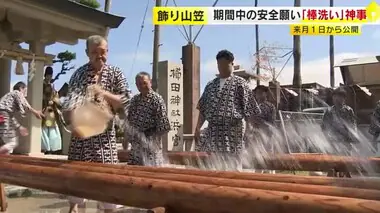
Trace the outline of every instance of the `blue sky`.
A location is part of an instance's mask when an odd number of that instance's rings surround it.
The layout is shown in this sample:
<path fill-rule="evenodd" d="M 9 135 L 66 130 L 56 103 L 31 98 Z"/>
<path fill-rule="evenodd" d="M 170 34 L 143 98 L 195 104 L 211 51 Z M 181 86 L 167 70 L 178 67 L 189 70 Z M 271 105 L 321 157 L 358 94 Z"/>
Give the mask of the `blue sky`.
<path fill-rule="evenodd" d="M 126 17 L 126 19 L 119 28 L 111 31 L 109 38 L 109 63 L 121 67 L 128 79 L 131 88 L 135 93 L 134 76 L 138 71 L 151 71 L 153 39 L 152 10 L 149 9 L 142 35 L 133 71 L 132 62 L 147 0 L 135 0 L 131 1 L 121 0 L 112 0 L 111 12 Z M 227 49 L 233 52 L 238 63 L 249 70 L 252 64 L 251 55 L 255 50 L 254 26 L 205 26 L 195 44 L 201 47 L 201 83 L 203 88 L 205 84 L 214 77 L 217 71 L 215 60 L 216 53 L 222 49 Z M 302 77 L 304 82 L 319 82 L 328 85 L 328 37 L 314 37 L 301 37 L 302 47 Z M 336 59 L 379 54 L 380 50 L 380 26 L 365 26 L 361 36 L 346 37 L 342 36 L 335 38 Z M 181 63 L 181 47 L 187 43 L 175 26 L 163 26 L 161 32 L 161 43 L 160 60 L 169 60 L 176 63 Z M 289 26 L 272 26 L 260 26 L 260 38 L 261 42 L 280 44 L 283 47 L 292 47 L 292 38 L 289 34 Z M 84 50 L 84 42 L 82 41 L 74 47 L 57 43 L 46 48 L 46 52 L 53 54 L 67 50 L 77 52 L 77 59 L 73 63 L 78 67 L 87 61 Z M 209 6 L 213 4 L 214 0 L 175 0 L 178 6 Z M 220 0 L 217 6 L 253 6 L 254 0 Z M 335 6 L 366 6 L 371 0 L 335 0 Z M 292 6 L 294 0 L 261 0 L 260 6 Z M 291 83 L 292 77 L 292 66 L 293 60 L 286 66 L 278 80 L 285 84 Z M 304 0 L 302 6 L 329 6 L 329 0 L 308 1 Z M 56 86 L 58 88 L 69 79 L 70 74 L 61 77 Z M 18 76 L 12 75 L 12 83 L 21 80 L 26 80 L 26 76 Z M 149 0 L 149 7 L 152 8 L 155 3 L 153 0 Z M 193 33 L 197 32 L 199 28 L 194 26 Z M 169 5 L 173 5 L 173 1 L 169 0 Z M 59 72 L 59 65 L 54 69 Z M 104 0 L 99 0 L 102 4 Z"/>

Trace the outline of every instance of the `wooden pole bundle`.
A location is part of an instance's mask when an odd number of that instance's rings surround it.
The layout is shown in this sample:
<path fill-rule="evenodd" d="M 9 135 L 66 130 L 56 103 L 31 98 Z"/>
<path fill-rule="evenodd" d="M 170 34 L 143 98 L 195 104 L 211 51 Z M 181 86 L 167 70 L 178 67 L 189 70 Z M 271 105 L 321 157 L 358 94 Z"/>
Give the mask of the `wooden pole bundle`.
<path fill-rule="evenodd" d="M 2 182 L 40 189 L 53 192 L 89 198 L 106 202 L 116 203 L 145 208 L 152 208 L 158 206 L 164 206 L 171 212 L 179 212 L 183 213 L 192 212 L 234 212 L 238 213 L 253 212 L 339 212 L 377 212 L 380 206 L 380 193 L 376 190 L 365 190 L 335 187 L 279 183 L 282 179 L 276 175 L 270 175 L 279 178 L 277 182 L 253 181 L 255 180 L 232 178 L 214 178 L 215 174 L 224 174 L 231 177 L 236 173 L 228 172 L 211 172 L 195 170 L 171 169 L 170 173 L 162 172 L 169 169 L 161 168 L 139 167 L 110 165 L 42 159 L 18 156 L 1 156 L 0 161 L 0 178 Z M 184 171 L 192 171 L 194 175 L 180 175 Z M 342 198 L 344 197 L 360 197 L 365 199 Z M 209 177 L 204 177 L 207 172 Z M 150 172 L 141 170 L 151 170 Z"/>
<path fill-rule="evenodd" d="M 220 177 L 209 178 L 214 173 L 208 173 L 208 177 L 201 174 L 196 171 L 191 175 L 187 174 L 145 171 L 134 170 L 129 166 L 125 166 L 118 168 L 107 167 L 103 164 L 92 164 L 86 165 L 73 162 L 67 163 L 69 162 L 63 160 L 57 161 L 51 161 L 37 158 L 27 159 L 29 157 L 18 157 L 16 158 L 10 157 L 7 159 L 0 159 L 1 162 L 19 163 L 24 164 L 57 168 L 61 168 L 89 172 L 94 172 L 127 176 L 165 180 L 172 181 L 178 181 L 190 183 L 209 184 L 221 186 L 237 187 L 242 188 L 250 188 L 268 190 L 290 192 L 314 194 L 334 196 L 356 198 L 375 200 L 380 200 L 380 180 L 375 182 L 379 185 L 374 186 L 369 185 L 368 188 L 360 189 L 360 185 L 358 186 L 357 182 L 353 181 L 351 187 L 326 186 L 307 184 L 287 183 L 281 181 L 281 178 L 276 178 L 277 182 L 273 182 L 262 180 L 233 179 Z M 261 176 L 257 174 L 253 174 L 253 176 Z M 136 167 L 139 168 L 146 168 L 144 167 Z M 179 169 L 172 169 L 175 171 Z"/>
<path fill-rule="evenodd" d="M 152 208 L 156 206 L 166 206 L 176 212 L 273 212 L 277 212 L 280 208 L 282 212 L 304 211 L 315 212 L 336 212 L 338 206 L 339 211 L 348 212 L 371 212 L 367 209 L 378 209 L 380 206 L 380 202 L 355 199 L 341 198 L 337 199 L 332 197 L 280 192 L 269 192 L 262 190 L 236 188 L 202 184 L 195 184 L 173 181 L 169 182 L 164 180 L 148 179 L 79 171 L 65 169 L 0 162 L 0 179 L 5 182 L 25 186 L 37 188 L 48 191 L 67 194 L 89 198 L 107 202 L 113 202 L 133 206 L 145 208 Z M 213 202 L 218 205 L 212 205 Z"/>
<path fill-rule="evenodd" d="M 100 164 L 92 164 L 87 162 L 46 159 L 36 158 L 24 156 L 15 156 L 5 155 L 0 157 L 0 161 L 5 161 L 15 163 L 21 163 L 33 165 L 36 165 L 65 168 L 74 168 L 79 165 L 82 165 L 85 170 L 95 166 L 97 167 L 127 171 L 139 171 L 157 173 L 173 174 L 192 175 L 207 177 L 211 176 L 217 178 L 249 180 L 273 182 L 278 182 L 300 184 L 305 184 L 327 186 L 333 186 L 366 189 L 373 189 L 380 190 L 380 179 L 356 178 L 353 179 L 349 178 L 338 178 L 340 179 L 325 177 L 299 176 L 291 175 L 284 175 L 276 174 L 276 175 L 239 172 L 210 171 L 194 169 L 181 169 L 158 167 L 145 167 L 139 166 Z"/>

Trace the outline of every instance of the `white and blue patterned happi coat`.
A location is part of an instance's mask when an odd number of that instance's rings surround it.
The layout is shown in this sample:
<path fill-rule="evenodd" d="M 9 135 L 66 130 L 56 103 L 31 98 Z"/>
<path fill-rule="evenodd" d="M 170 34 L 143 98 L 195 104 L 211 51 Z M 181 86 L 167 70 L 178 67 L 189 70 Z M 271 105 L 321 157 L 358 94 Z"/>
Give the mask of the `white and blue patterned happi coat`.
<path fill-rule="evenodd" d="M 114 120 L 112 119 L 108 128 L 104 133 L 84 139 L 76 137 L 72 137 L 69 149 L 68 160 L 81 161 L 107 163 L 113 164 L 118 163 L 116 137 Z M 87 91 L 88 86 L 95 84 L 94 75 L 89 64 L 86 64 L 75 71 L 70 80 L 69 85 L 69 92 L 67 100 L 63 107 L 65 111 L 71 111 L 77 107 L 85 103 L 86 100 L 100 105 L 107 102 L 98 97 L 92 97 Z M 114 94 L 121 95 L 125 95 L 129 100 L 130 96 L 127 81 L 123 73 L 119 68 L 109 65 L 105 65 L 101 75 L 100 86 L 105 90 Z"/>
<path fill-rule="evenodd" d="M 246 120 L 254 114 L 258 114 L 260 110 L 253 100 L 251 95 L 251 91 L 246 80 L 236 75 L 232 75 L 227 78 L 222 88 L 220 88 L 220 77 L 216 78 L 208 83 L 198 103 L 197 109 L 198 108 L 201 116 L 208 122 L 208 126 L 204 132 L 203 136 L 196 146 L 196 151 L 233 154 L 240 154 L 244 146 L 243 141 L 244 128 L 243 123 L 243 119 Z"/>
<path fill-rule="evenodd" d="M 125 108 L 127 116 L 128 127 L 126 127 L 126 135 L 131 145 L 131 149 L 128 164 L 133 165 L 155 166 L 159 166 L 164 163 L 161 136 L 170 131 L 171 128 L 168 116 L 165 102 L 161 95 L 151 90 L 146 96 L 139 94 L 135 95 L 130 101 L 127 108 Z M 130 131 L 132 127 L 134 131 Z M 134 133 L 135 130 L 139 134 Z"/>
<path fill-rule="evenodd" d="M 20 114 L 23 118 L 27 112 L 32 108 L 22 93 L 18 90 L 14 90 L 4 95 L 0 100 L 0 115 L 5 119 L 0 125 L 0 138 L 2 138 L 2 142 L 0 139 L 0 146 L 4 142 L 9 140 L 6 139 L 17 138 L 17 130 L 21 125 L 16 118 L 16 114 Z"/>

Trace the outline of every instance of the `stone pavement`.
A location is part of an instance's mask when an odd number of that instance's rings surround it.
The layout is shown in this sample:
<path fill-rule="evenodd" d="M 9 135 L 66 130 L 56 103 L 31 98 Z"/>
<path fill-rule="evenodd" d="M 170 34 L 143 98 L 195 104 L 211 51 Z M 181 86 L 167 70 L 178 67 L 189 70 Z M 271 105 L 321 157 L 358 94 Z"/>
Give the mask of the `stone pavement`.
<path fill-rule="evenodd" d="M 34 190 L 33 192 L 25 190 L 22 194 L 11 194 L 7 201 L 8 201 L 8 208 L 6 213 L 68 213 L 69 206 L 67 201 L 64 196 L 59 195 L 42 191 L 38 192 Z M 97 211 L 97 204 L 94 200 L 87 203 L 86 213 L 101 213 L 102 211 Z M 143 213 L 147 212 L 146 210 L 127 208 L 122 208 L 116 212 L 118 213 Z"/>

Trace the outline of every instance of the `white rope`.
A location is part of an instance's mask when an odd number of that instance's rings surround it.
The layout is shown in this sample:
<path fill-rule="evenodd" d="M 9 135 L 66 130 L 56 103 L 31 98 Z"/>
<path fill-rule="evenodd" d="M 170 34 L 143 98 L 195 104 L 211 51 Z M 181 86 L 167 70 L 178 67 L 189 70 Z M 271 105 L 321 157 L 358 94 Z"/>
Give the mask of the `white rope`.
<path fill-rule="evenodd" d="M 1 58 L 5 55 L 6 51 L 7 50 L 2 50 L 0 54 L 0 58 Z"/>
<path fill-rule="evenodd" d="M 36 68 L 35 65 L 35 54 L 33 54 L 33 56 L 32 60 L 29 65 L 28 80 L 30 82 L 32 81 L 35 75 Z"/>

